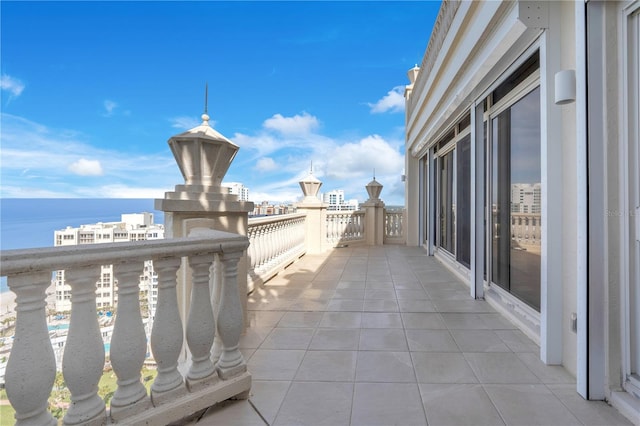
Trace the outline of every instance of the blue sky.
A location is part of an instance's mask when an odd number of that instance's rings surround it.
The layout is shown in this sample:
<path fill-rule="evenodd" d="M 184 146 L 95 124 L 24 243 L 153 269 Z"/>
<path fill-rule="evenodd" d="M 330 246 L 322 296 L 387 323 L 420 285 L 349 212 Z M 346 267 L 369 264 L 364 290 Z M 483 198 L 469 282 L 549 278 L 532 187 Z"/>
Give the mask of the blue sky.
<path fill-rule="evenodd" d="M 440 2 L 34 2 L 0 2 L 1 146 L 0 197 L 71 197 L 160 198 L 183 180 L 166 141 L 172 136 L 199 124 L 204 105 L 204 86 L 208 83 L 210 125 L 241 147 L 224 180 L 243 182 L 250 190 L 252 201 L 292 202 L 302 195 L 297 182 L 307 174 L 313 160 L 314 175 L 324 182 L 321 191 L 343 189 L 347 198 L 367 199 L 364 187 L 371 179 L 374 168 L 377 180 L 384 185 L 381 197 L 387 204 L 404 204 L 404 188 L 400 178 L 404 167 L 404 87 L 408 82 L 406 72 L 422 60 Z"/>

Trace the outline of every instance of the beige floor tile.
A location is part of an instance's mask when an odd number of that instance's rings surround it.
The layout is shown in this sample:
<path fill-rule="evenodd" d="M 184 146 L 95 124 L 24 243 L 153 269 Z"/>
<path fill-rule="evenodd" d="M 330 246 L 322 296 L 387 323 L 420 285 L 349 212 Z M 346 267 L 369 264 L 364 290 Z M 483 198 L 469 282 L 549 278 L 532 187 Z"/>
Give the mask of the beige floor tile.
<path fill-rule="evenodd" d="M 425 290 L 419 289 L 396 289 L 396 296 L 398 300 L 429 300 L 430 297 Z"/>
<path fill-rule="evenodd" d="M 417 378 L 419 383 L 448 383 L 452 384 L 459 383 L 479 383 L 473 371 L 461 353 L 446 353 L 424 352 L 411 352 L 412 359 Z"/>
<path fill-rule="evenodd" d="M 351 312 L 362 312 L 364 304 L 364 300 L 360 299 L 332 299 L 328 304 L 326 310 L 328 311 Z"/>
<path fill-rule="evenodd" d="M 542 383 L 549 384 L 575 384 L 576 380 L 564 367 L 556 365 L 546 365 L 541 361 L 538 353 L 517 353 L 518 358 L 539 378 Z M 575 385 L 573 385 L 574 389 L 575 391 Z"/>
<path fill-rule="evenodd" d="M 545 385 L 524 384 L 518 385 L 511 385 L 484 385 L 485 390 L 507 425 L 542 425 L 546 426 L 553 425 L 560 425 L 565 426 L 582 424 L 555 396 Z"/>
<path fill-rule="evenodd" d="M 405 330 L 410 352 L 411 351 L 438 352 L 459 352 L 461 351 L 448 330 L 407 329 L 409 330 Z"/>
<path fill-rule="evenodd" d="M 374 299 L 365 299 L 364 302 L 363 312 L 399 312 L 398 304 L 396 300 Z"/>
<path fill-rule="evenodd" d="M 248 327 L 245 332 L 240 338 L 239 345 L 240 348 L 258 348 L 263 342 L 273 329 L 272 327 Z"/>
<path fill-rule="evenodd" d="M 399 307 L 401 312 L 437 312 L 436 308 L 433 302 L 429 300 L 398 300 Z"/>
<path fill-rule="evenodd" d="M 365 281 L 363 280 L 361 281 L 340 281 L 337 286 L 335 290 L 342 289 L 359 289 L 364 290 L 365 288 Z"/>
<path fill-rule="evenodd" d="M 313 337 L 309 346 L 309 350 L 357 350 L 359 345 L 360 328 L 349 328 L 345 329 L 335 328 L 318 328 Z"/>
<path fill-rule="evenodd" d="M 496 333 L 505 344 L 514 352 L 529 352 L 539 354 L 541 348 L 525 335 L 522 331 L 518 330 L 497 330 Z"/>
<path fill-rule="evenodd" d="M 362 312 L 325 312 L 323 316 L 319 326 L 325 328 L 360 328 Z"/>
<path fill-rule="evenodd" d="M 407 329 L 447 329 L 446 325 L 440 313 L 414 313 L 404 312 L 401 314 L 404 326 Z"/>
<path fill-rule="evenodd" d="M 334 291 L 333 299 L 364 299 L 365 292 L 364 288 L 358 289 L 347 288 L 347 289 L 336 288 L 335 293 Z"/>
<path fill-rule="evenodd" d="M 462 352 L 510 352 L 509 348 L 493 330 L 450 330 L 451 334 Z"/>
<path fill-rule="evenodd" d="M 401 319 L 400 313 L 374 312 L 363 312 L 362 317 L 361 328 L 403 328 L 402 317 Z"/>
<path fill-rule="evenodd" d="M 303 327 L 316 327 L 319 323 L 322 317 L 323 313 L 321 312 L 286 312 L 283 316 L 277 325 L 280 327 L 296 327 L 294 328 Z"/>
<path fill-rule="evenodd" d="M 405 335 L 404 330 L 400 329 L 361 329 L 359 345 L 359 350 L 363 351 L 372 350 L 395 351 L 408 351 L 408 347 Z"/>
<path fill-rule="evenodd" d="M 392 287 L 388 288 L 367 287 L 365 293 L 365 299 L 374 299 L 391 300 L 395 301 L 397 299 L 395 291 Z"/>
<path fill-rule="evenodd" d="M 299 366 L 304 358 L 305 350 L 281 350 L 257 349 L 249 360 L 247 368 L 254 380 L 291 380 L 295 375 Z"/>
<path fill-rule="evenodd" d="M 516 384 L 523 383 L 536 384 L 541 382 L 514 353 L 465 353 L 464 355 L 480 382 L 486 384 Z"/>
<path fill-rule="evenodd" d="M 429 426 L 498 426 L 504 424 L 498 412 L 481 385 L 473 384 L 420 384 L 419 386 Z"/>
<path fill-rule="evenodd" d="M 358 426 L 395 425 L 414 426 L 427 424 L 417 384 L 413 383 L 356 383 L 354 391 L 351 418 L 351 425 Z"/>
<path fill-rule="evenodd" d="M 250 397 L 249 399 L 256 409 L 265 419 L 270 424 L 272 424 L 278 412 L 288 390 L 291 384 L 291 381 L 267 381 L 253 380 Z"/>
<path fill-rule="evenodd" d="M 416 382 L 416 379 L 411 359 L 409 352 L 373 351 L 359 351 L 357 357 L 357 367 L 355 380 L 358 382 L 384 382 L 388 383 L 397 382 Z"/>
<path fill-rule="evenodd" d="M 325 425 L 329 426 L 348 425 L 351 412 L 351 405 L 354 385 L 350 383 L 312 382 L 294 382 L 288 392 L 273 425 L 277 426 L 284 425 Z"/>
<path fill-rule="evenodd" d="M 315 330 L 314 328 L 275 328 L 263 342 L 260 346 L 261 349 L 307 349 L 312 338 Z"/>
<path fill-rule="evenodd" d="M 217 425 L 236 426 L 264 426 L 264 422 L 258 414 L 247 400 L 227 400 L 216 405 L 208 409 L 201 420 L 196 423 L 199 426 L 213 426 Z"/>
<path fill-rule="evenodd" d="M 294 379 L 296 381 L 323 381 L 350 382 L 354 380 L 356 369 L 356 365 L 357 351 L 307 351 Z"/>
<path fill-rule="evenodd" d="M 466 313 L 453 313 L 443 312 L 441 315 L 444 322 L 449 330 L 462 329 L 471 329 L 475 330 L 480 329 L 489 329 L 489 327 L 482 319 L 482 314 Z"/>
<path fill-rule="evenodd" d="M 284 312 L 262 311 L 249 311 L 247 315 L 248 319 L 248 327 L 252 328 L 257 327 L 275 327 L 280 320 L 284 314 Z"/>

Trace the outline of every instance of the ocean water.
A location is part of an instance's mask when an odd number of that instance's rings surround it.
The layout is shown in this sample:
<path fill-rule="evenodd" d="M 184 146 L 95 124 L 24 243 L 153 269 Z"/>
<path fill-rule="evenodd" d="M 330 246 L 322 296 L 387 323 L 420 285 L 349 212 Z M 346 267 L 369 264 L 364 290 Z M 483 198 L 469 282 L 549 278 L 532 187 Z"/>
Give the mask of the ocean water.
<path fill-rule="evenodd" d="M 75 227 L 85 224 L 120 221 L 122 214 L 149 212 L 154 213 L 154 223 L 164 223 L 164 212 L 154 210 L 154 199 L 50 199 L 4 198 L 0 201 L 0 250 L 42 247 L 51 247 L 54 243 L 54 231 L 64 229 L 68 226 Z M 7 291 L 6 278 L 2 277 L 0 281 L 0 292 Z"/>

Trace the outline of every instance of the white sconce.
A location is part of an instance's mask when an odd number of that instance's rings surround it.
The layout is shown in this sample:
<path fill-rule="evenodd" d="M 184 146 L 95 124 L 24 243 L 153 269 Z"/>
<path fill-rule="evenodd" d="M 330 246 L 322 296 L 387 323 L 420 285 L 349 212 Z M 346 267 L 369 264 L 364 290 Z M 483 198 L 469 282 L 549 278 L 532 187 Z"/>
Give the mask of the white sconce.
<path fill-rule="evenodd" d="M 575 70 L 563 70 L 555 73 L 555 104 L 559 105 L 563 105 L 575 102 L 576 98 L 576 83 Z"/>

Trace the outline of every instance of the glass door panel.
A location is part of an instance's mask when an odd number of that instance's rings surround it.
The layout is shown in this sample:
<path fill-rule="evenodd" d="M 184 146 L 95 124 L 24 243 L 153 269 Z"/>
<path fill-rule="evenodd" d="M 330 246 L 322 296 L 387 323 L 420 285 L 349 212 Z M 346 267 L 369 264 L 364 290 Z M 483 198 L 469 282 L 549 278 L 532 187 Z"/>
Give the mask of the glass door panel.
<path fill-rule="evenodd" d="M 508 108 L 492 119 L 492 180 L 492 281 L 496 284 L 513 294 L 537 310 L 540 309 L 541 228 L 541 172 L 540 149 L 541 138 L 540 131 L 540 90 L 536 88 Z"/>

